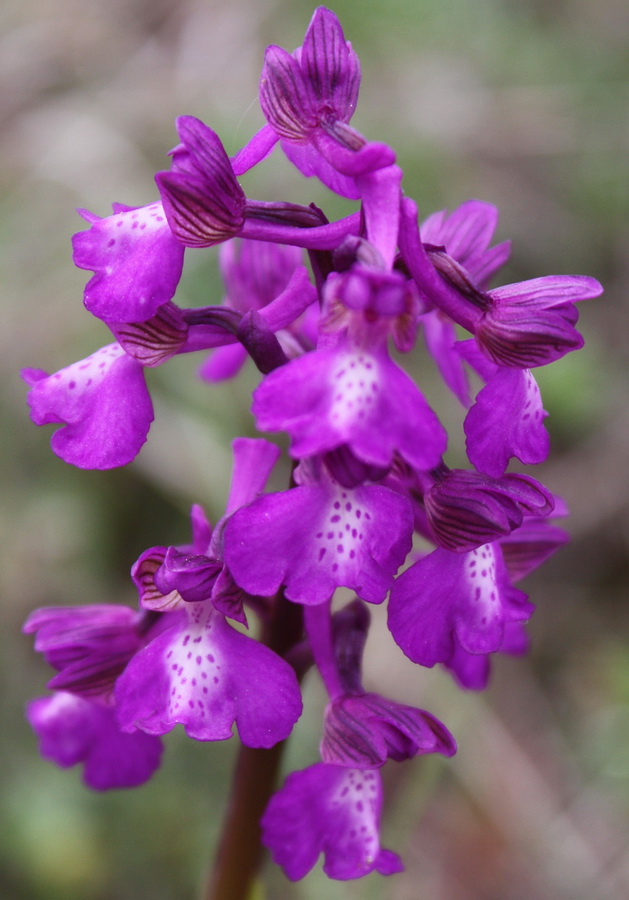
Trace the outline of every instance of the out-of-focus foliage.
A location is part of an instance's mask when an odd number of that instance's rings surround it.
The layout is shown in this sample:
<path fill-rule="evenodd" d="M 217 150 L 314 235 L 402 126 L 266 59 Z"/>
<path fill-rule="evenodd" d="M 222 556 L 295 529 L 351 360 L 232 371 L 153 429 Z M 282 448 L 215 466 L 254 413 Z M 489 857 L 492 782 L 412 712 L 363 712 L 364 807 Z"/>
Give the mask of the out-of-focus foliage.
<path fill-rule="evenodd" d="M 486 696 L 460 694 L 443 674 L 405 665 L 379 620 L 366 667 L 380 692 L 433 710 L 459 738 L 460 755 L 444 764 L 430 761 L 388 770 L 384 837 L 406 860 L 407 873 L 384 882 L 376 874 L 357 884 L 330 884 L 317 872 L 295 888 L 268 868 L 259 894 L 268 898 L 430 900 L 612 900 L 629 895 L 629 611 L 629 409 L 627 398 L 629 311 L 629 8 L 623 0 L 575 0 L 568 2 L 485 0 L 339 0 L 333 5 L 362 60 L 363 80 L 356 125 L 363 133 L 397 147 L 407 189 L 425 213 L 479 196 L 502 209 L 500 237 L 515 240 L 507 281 L 557 272 L 588 273 L 604 282 L 608 293 L 582 310 L 586 349 L 539 373 L 555 450 L 541 478 L 571 503 L 573 543 L 526 585 L 537 605 L 530 658 L 500 662 Z M 265 44 L 298 45 L 314 6 L 301 0 L 30 0 L 6 0 L 0 15 L 0 243 L 2 406 L 2 615 L 0 665 L 4 706 L 0 762 L 0 895 L 7 900 L 183 900 L 197 896 L 220 825 L 233 751 L 229 743 L 206 747 L 171 734 L 162 771 L 143 789 L 100 796 L 83 789 L 78 771 L 61 771 L 40 759 L 22 712 L 27 698 L 42 694 L 49 673 L 20 633 L 21 621 L 36 606 L 93 602 L 136 602 L 127 569 L 146 546 L 186 541 L 188 504 L 202 501 L 215 520 L 227 493 L 230 438 L 252 428 L 246 400 L 256 377 L 250 370 L 237 383 L 209 388 L 194 379 L 196 360 L 177 360 L 150 375 L 158 418 L 139 460 L 122 472 L 73 471 L 49 452 L 46 434 L 29 423 L 18 370 L 25 365 L 56 369 L 110 341 L 107 330 L 82 309 L 84 275 L 71 264 L 69 237 L 80 225 L 75 206 L 106 215 L 112 200 L 140 206 L 156 197 L 151 174 L 166 165 L 166 151 L 177 141 L 172 121 L 180 113 L 197 114 L 221 134 L 229 151 L 235 151 L 262 122 L 256 88 Z M 287 162 L 273 158 L 243 182 L 251 197 L 314 200 L 332 216 L 346 211 L 341 202 L 292 174 Z M 191 252 L 179 299 L 184 306 L 221 298 L 214 254 Z M 317 759 L 319 688 L 308 684 L 309 719 L 300 724 L 288 757 L 303 766 Z M 438 391 L 427 371 L 428 393 Z"/>

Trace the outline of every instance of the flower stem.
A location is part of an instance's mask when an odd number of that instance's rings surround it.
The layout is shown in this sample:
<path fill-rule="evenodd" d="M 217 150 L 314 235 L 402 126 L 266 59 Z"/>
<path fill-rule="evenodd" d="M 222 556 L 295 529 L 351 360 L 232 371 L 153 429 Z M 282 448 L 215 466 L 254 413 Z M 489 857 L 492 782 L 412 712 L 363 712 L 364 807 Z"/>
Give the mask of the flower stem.
<path fill-rule="evenodd" d="M 262 848 L 260 840 L 260 819 L 274 790 L 286 741 L 282 741 L 269 749 L 252 748 L 241 745 L 234 771 L 231 794 L 226 812 L 213 870 L 210 876 L 204 900 L 249 900 L 253 883 L 262 859 Z M 282 657 L 300 640 L 302 633 L 302 609 L 279 594 L 273 615 L 265 625 L 260 641 Z"/>

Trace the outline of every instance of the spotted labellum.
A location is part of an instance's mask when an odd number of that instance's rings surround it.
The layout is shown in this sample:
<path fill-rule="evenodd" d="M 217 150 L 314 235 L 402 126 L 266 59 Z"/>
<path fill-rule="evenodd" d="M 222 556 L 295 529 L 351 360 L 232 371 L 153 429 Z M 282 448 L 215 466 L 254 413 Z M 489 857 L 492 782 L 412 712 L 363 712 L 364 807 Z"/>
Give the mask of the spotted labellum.
<path fill-rule="evenodd" d="M 519 582 L 565 543 L 568 535 L 554 522 L 568 513 L 564 502 L 534 477 L 513 469 L 545 462 L 551 444 L 535 370 L 581 347 L 576 304 L 602 293 L 594 277 L 552 274 L 513 284 L 493 285 L 511 250 L 510 241 L 493 242 L 499 213 L 492 204 L 473 199 L 419 219 L 416 203 L 403 193 L 394 149 L 360 134 L 353 126 L 361 77 L 358 57 L 334 13 L 320 6 L 295 51 L 270 45 L 263 59 L 258 98 L 266 123 L 231 159 L 216 131 L 194 116 L 179 117 L 169 163 L 156 175 L 157 199 L 141 209 L 117 203 L 103 216 L 80 210 L 86 226 L 73 237 L 74 263 L 89 272 L 83 304 L 113 334 L 100 350 L 53 373 L 24 369 L 31 417 L 37 426 L 53 425 L 52 451 L 78 468 L 107 469 L 130 464 L 144 447 L 154 415 L 146 369 L 165 366 L 178 354 L 198 353 L 200 378 L 216 390 L 248 365 L 259 370 L 250 408 L 258 432 L 233 440 L 233 478 L 223 516 L 212 526 L 199 503 L 190 510 L 191 535 L 166 546 L 160 533 L 132 564 L 128 605 L 63 606 L 34 611 L 23 627 L 54 671 L 49 694 L 30 703 L 27 714 L 44 756 L 63 767 L 81 766 L 86 784 L 97 790 L 138 786 L 156 774 L 167 734 L 180 726 L 193 740 L 241 742 L 239 773 L 256 791 L 240 784 L 232 812 L 239 827 L 226 831 L 216 870 L 257 865 L 257 836 L 290 880 L 303 879 L 321 857 L 326 875 L 342 880 L 400 872 L 403 859 L 381 843 L 380 830 L 385 799 L 381 769 L 430 754 L 448 758 L 456 752 L 455 738 L 439 719 L 449 712 L 418 707 L 423 680 L 438 663 L 467 691 L 486 687 L 494 654 L 522 655 L 529 645 L 525 627 L 534 609 Z M 356 203 L 350 215 L 332 222 L 317 206 L 247 197 L 247 173 L 277 148 L 303 176 Z M 277 754 L 302 714 L 301 678 L 315 668 L 326 695 L 321 712 L 320 744 L 310 749 L 310 764 L 276 784 L 263 754 Z M 373 606 L 385 606 L 392 647 L 420 667 L 403 700 L 378 687 L 362 659 Z M 185 308 L 176 301 L 187 248 L 217 255 L 226 290 L 203 307 Z M 448 451 L 448 435 L 417 374 L 433 364 L 455 401 L 464 406 L 465 455 Z M 221 900 L 250 896 L 242 893 L 220 892 Z M 257 811 L 245 799 L 261 796 Z"/>

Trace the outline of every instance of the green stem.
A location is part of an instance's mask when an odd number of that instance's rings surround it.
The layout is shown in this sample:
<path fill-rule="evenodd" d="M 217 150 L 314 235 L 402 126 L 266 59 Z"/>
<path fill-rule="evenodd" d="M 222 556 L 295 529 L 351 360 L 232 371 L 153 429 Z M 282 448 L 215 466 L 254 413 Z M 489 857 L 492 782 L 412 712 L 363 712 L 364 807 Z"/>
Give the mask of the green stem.
<path fill-rule="evenodd" d="M 259 821 L 275 788 L 286 740 L 269 749 L 252 748 L 241 746 L 232 779 L 232 791 L 228 804 L 214 866 L 204 900 L 248 900 L 262 857 Z M 282 656 L 301 639 L 302 631 L 302 608 L 284 598 L 283 593 L 277 598 L 272 619 L 266 624 L 260 641 Z"/>

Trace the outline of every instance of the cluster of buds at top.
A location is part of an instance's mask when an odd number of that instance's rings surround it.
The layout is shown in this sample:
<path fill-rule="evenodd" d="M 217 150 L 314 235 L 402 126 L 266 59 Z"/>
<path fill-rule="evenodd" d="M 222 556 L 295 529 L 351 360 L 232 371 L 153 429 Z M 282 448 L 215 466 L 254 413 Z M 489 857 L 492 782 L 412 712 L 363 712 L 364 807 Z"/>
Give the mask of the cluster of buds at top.
<path fill-rule="evenodd" d="M 524 653 L 532 604 L 516 584 L 566 542 L 566 533 L 551 521 L 566 514 L 563 502 L 532 477 L 506 471 L 512 460 L 541 464 L 550 450 L 540 392 L 532 371 L 581 346 L 575 303 L 601 294 L 599 282 L 585 276 L 548 276 L 498 287 L 488 287 L 511 252 L 509 242 L 492 245 L 498 211 L 476 199 L 418 222 L 416 204 L 401 191 L 402 173 L 389 146 L 367 140 L 349 124 L 358 99 L 360 63 L 333 12 L 318 8 L 299 49 L 267 48 L 259 98 L 267 123 L 231 160 L 216 133 L 195 117 L 181 117 L 170 169 L 155 176 L 160 198 L 142 209 L 117 204 L 105 219 L 82 210 L 89 227 L 74 237 L 74 263 L 94 273 L 85 287 L 84 306 L 110 328 L 113 342 L 54 374 L 26 369 L 31 415 L 36 424 L 57 424 L 51 447 L 63 460 L 80 467 L 106 469 L 132 461 L 146 440 L 154 413 L 143 372 L 182 353 L 203 352 L 201 377 L 210 382 L 231 378 L 250 356 L 262 375 L 251 406 L 259 431 L 288 433 L 294 474 L 286 491 L 264 492 L 281 450 L 264 438 L 242 437 L 233 442 L 234 474 L 224 517 L 212 528 L 199 505 L 192 508 L 190 544 L 147 548 L 132 568 L 140 608 L 109 606 L 51 608 L 33 613 L 25 627 L 57 673 L 49 684 L 55 693 L 32 703 L 28 713 L 45 755 L 63 766 L 83 763 L 86 783 L 100 789 L 140 784 L 159 764 L 162 736 L 179 724 L 196 740 L 228 739 L 235 724 L 244 745 L 268 748 L 289 735 L 303 708 L 294 664 L 317 666 L 330 699 L 323 717 L 319 762 L 291 775 L 271 800 L 262 820 L 263 840 L 290 879 L 302 878 L 323 852 L 328 876 L 343 879 L 400 870 L 399 856 L 380 847 L 381 768 L 389 758 L 400 761 L 425 753 L 454 754 L 455 740 L 434 715 L 363 688 L 362 652 L 369 625 L 368 604 L 388 603 L 388 624 L 396 644 L 421 667 L 445 666 L 464 689 L 485 687 L 493 653 Z M 333 223 L 315 206 L 250 200 L 238 178 L 264 161 L 276 144 L 305 177 L 316 177 L 333 191 L 359 202 L 355 213 Z M 448 435 L 418 385 L 391 355 L 391 348 L 415 356 L 419 333 L 447 387 L 467 410 L 464 424 L 469 469 L 450 469 L 445 462 Z M 224 302 L 202 308 L 182 309 L 174 301 L 187 247 L 208 247 L 220 243 L 220 264 L 226 287 Z M 295 604 L 303 610 L 303 633 L 283 657 L 229 622 L 270 621 L 279 602 Z M 333 602 L 337 587 L 355 592 L 355 600 L 340 610 Z M 472 397 L 467 369 L 479 375 L 485 385 Z M 425 550 L 410 557 L 416 534 Z"/>

